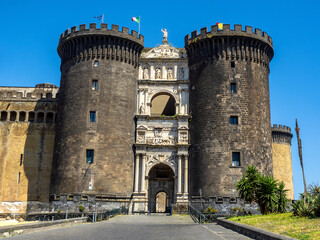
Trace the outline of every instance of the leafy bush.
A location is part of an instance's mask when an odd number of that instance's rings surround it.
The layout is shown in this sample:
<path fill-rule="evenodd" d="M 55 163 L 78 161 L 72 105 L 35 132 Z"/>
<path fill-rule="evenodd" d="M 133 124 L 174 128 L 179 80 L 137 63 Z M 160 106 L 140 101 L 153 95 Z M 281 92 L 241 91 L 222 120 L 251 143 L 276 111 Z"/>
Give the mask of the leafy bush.
<path fill-rule="evenodd" d="M 309 187 L 309 191 L 307 194 L 306 200 L 304 205 L 304 194 L 300 194 L 300 200 L 296 201 L 293 205 L 293 215 L 302 217 L 306 217 L 315 218 L 313 217 L 319 218 L 320 216 L 320 195 L 319 186 L 317 185 L 310 185 Z"/>
<path fill-rule="evenodd" d="M 247 202 L 256 202 L 259 206 L 261 214 L 266 214 L 274 212 L 285 212 L 288 201 L 285 192 L 288 191 L 284 189 L 285 187 L 283 182 L 278 183 L 272 176 L 267 176 L 263 175 L 253 166 L 248 166 L 248 167 L 244 175 L 237 184 L 236 187 L 239 193 L 240 197 L 244 198 Z"/>
<path fill-rule="evenodd" d="M 85 206 L 79 205 L 78 207 L 80 212 L 83 212 L 85 208 L 83 207 Z"/>

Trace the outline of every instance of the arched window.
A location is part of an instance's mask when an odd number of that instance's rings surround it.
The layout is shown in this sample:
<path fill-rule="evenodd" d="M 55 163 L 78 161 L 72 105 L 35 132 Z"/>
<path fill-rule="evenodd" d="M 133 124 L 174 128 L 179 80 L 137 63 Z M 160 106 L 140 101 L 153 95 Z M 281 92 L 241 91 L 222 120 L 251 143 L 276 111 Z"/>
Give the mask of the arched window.
<path fill-rule="evenodd" d="M 17 117 L 17 113 L 15 111 L 11 111 L 10 114 L 10 121 L 16 121 Z"/>
<path fill-rule="evenodd" d="M 19 113 L 19 121 L 25 121 L 26 119 L 26 112 L 22 111 L 20 112 Z"/>
<path fill-rule="evenodd" d="M 164 116 L 162 115 L 168 116 L 172 116 L 176 114 L 175 101 L 174 97 L 169 94 L 165 93 L 162 93 L 158 94 L 152 99 L 151 104 L 151 116 Z"/>
<path fill-rule="evenodd" d="M 30 122 L 34 122 L 35 120 L 35 113 L 33 112 L 29 112 L 28 121 Z"/>
<path fill-rule="evenodd" d="M 37 122 L 41 123 L 44 122 L 44 113 L 42 112 L 38 112 L 37 115 Z"/>
<path fill-rule="evenodd" d="M 48 112 L 47 115 L 46 122 L 49 123 L 53 123 L 54 121 L 54 114 L 52 112 Z"/>
<path fill-rule="evenodd" d="M 7 119 L 7 112 L 6 111 L 2 111 L 1 114 L 1 121 L 6 121 Z"/>

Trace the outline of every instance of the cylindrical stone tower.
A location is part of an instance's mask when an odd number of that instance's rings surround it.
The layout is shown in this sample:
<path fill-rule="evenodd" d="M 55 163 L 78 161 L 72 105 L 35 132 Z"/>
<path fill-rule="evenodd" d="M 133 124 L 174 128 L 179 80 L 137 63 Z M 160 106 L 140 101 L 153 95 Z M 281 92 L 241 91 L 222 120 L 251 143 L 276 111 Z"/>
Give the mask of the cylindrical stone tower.
<path fill-rule="evenodd" d="M 209 33 L 206 28 L 201 29 L 201 34 L 195 31 L 185 37 L 185 47 L 189 58 L 190 76 L 190 114 L 192 118 L 190 126 L 190 139 L 191 143 L 190 154 L 190 190 L 191 196 L 197 196 L 201 188 L 203 196 L 224 196 L 237 197 L 235 186 L 249 164 L 255 165 L 263 174 L 272 174 L 272 156 L 269 91 L 269 63 L 273 56 L 272 40 L 265 32 L 261 33 L 261 30 L 246 26 L 244 32 L 241 25 L 236 25 L 232 31 L 229 24 L 223 24 L 223 30 L 219 30 L 217 25 L 211 27 Z"/>
<path fill-rule="evenodd" d="M 287 193 L 287 197 L 292 200 L 294 199 L 293 178 L 292 169 L 291 146 L 291 140 L 293 135 L 291 133 L 291 128 L 286 126 L 281 125 L 273 124 L 272 131 L 272 149 L 273 171 L 273 177 L 279 181 L 283 181 L 285 183 L 285 187 L 288 191 Z"/>
<path fill-rule="evenodd" d="M 119 32 L 119 26 L 113 24 L 111 29 L 107 29 L 107 24 L 102 23 L 100 29 L 96 29 L 96 24 L 91 24 L 88 30 L 85 25 L 80 25 L 79 31 L 74 27 L 62 34 L 59 41 L 58 52 L 61 59 L 61 81 L 59 95 L 58 113 L 52 179 L 52 193 L 58 195 L 103 194 L 107 196 L 120 197 L 130 196 L 133 189 L 133 164 L 134 160 L 133 143 L 135 127 L 134 122 L 135 103 L 137 84 L 139 57 L 143 47 L 143 36 L 134 31 L 129 34 L 129 29 L 124 27 Z"/>

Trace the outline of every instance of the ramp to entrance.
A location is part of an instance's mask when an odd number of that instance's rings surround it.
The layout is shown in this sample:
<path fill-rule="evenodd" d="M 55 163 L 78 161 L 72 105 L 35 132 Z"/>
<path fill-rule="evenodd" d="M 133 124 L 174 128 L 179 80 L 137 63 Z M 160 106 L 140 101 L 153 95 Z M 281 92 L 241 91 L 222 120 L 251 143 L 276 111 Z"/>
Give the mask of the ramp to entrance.
<path fill-rule="evenodd" d="M 171 216 L 155 215 L 121 215 L 99 223 L 89 224 L 84 224 L 56 229 L 46 230 L 40 232 L 36 232 L 13 237 L 13 239 L 35 239 L 39 240 L 58 239 L 72 239 L 85 240 L 89 239 L 96 240 L 106 239 L 129 240 L 133 239 L 146 240 L 171 239 L 179 239 L 183 240 L 200 239 L 230 240 L 234 239 L 241 240 L 245 240 L 252 239 L 225 228 L 214 223 L 204 224 L 200 224 L 194 223 L 192 219 L 187 215 L 175 215 Z"/>

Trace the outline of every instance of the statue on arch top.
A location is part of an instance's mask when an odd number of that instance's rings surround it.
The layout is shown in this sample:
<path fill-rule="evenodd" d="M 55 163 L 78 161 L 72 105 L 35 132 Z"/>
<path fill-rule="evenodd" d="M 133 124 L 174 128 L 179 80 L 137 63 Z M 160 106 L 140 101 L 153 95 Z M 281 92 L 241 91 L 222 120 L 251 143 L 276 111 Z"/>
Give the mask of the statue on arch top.
<path fill-rule="evenodd" d="M 162 40 L 163 45 L 167 45 L 168 43 L 168 39 L 167 41 L 168 34 L 167 29 L 162 30 L 164 29 L 161 29 L 161 30 L 163 34 L 163 42 Z"/>

